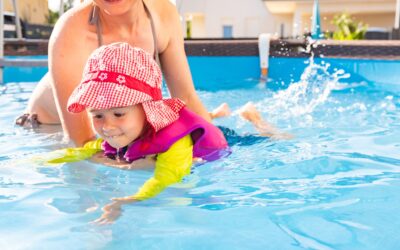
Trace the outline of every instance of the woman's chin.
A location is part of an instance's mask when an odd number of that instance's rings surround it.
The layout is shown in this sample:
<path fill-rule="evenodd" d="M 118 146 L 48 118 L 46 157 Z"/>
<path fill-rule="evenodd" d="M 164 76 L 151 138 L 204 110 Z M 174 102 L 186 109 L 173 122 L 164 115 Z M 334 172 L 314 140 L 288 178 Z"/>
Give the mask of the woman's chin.
<path fill-rule="evenodd" d="M 96 1 L 98 5 L 103 11 L 109 15 L 113 16 L 117 16 L 122 15 L 128 12 L 133 4 L 126 0 L 99 0 L 101 1 Z"/>

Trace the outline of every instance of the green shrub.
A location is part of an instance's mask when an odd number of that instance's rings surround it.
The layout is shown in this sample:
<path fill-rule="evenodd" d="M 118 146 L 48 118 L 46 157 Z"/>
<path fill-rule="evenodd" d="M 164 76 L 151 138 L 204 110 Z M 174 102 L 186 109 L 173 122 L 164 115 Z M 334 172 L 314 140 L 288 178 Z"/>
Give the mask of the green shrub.
<path fill-rule="evenodd" d="M 364 24 L 361 22 L 357 22 L 349 15 L 351 14 L 344 13 L 343 14 L 337 15 L 334 18 L 332 22 L 334 24 L 337 26 L 337 30 L 333 32 L 332 38 L 336 40 L 359 40 L 364 39 L 368 26 Z"/>
<path fill-rule="evenodd" d="M 48 11 L 49 11 L 47 15 L 46 14 L 47 23 L 53 25 L 56 23 L 59 18 L 59 12 L 57 11 L 53 11 L 49 9 Z M 64 11 L 66 11 L 72 8 L 74 0 L 68 0 L 68 1 L 64 3 Z"/>

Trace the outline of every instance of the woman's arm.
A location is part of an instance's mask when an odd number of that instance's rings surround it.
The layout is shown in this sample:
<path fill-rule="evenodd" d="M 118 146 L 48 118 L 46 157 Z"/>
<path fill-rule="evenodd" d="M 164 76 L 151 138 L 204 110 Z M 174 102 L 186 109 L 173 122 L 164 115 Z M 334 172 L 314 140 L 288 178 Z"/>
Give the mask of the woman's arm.
<path fill-rule="evenodd" d="M 182 33 L 182 27 L 180 22 L 180 18 L 175 6 L 166 0 L 160 2 L 162 8 L 159 13 L 162 25 L 158 27 L 163 27 L 162 33 L 167 39 L 166 45 L 161 52 L 160 59 L 164 76 L 169 90 L 172 97 L 179 98 L 184 101 L 189 108 L 190 109 L 211 123 L 211 117 L 203 105 L 195 90 L 185 52 L 184 47 L 184 41 Z"/>
<path fill-rule="evenodd" d="M 49 71 L 51 79 L 55 101 L 60 118 L 61 123 L 65 134 L 78 146 L 82 145 L 87 141 L 95 138 L 95 135 L 91 127 L 88 116 L 85 112 L 78 114 L 72 114 L 68 112 L 66 108 L 69 96 L 80 81 L 85 63 L 90 52 L 94 50 L 87 41 L 88 34 L 83 30 L 80 15 L 75 15 L 71 12 L 76 10 L 72 10 L 63 15 L 57 23 L 52 33 L 49 43 Z M 86 19 L 84 25 L 88 24 Z"/>

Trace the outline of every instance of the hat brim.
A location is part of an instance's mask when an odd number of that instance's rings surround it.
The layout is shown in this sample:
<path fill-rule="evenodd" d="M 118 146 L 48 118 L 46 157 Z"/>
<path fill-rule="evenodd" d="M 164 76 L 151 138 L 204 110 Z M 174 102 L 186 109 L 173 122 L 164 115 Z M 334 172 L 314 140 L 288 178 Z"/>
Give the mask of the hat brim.
<path fill-rule="evenodd" d="M 175 98 L 171 98 L 169 99 L 165 99 L 153 101 L 147 101 L 142 103 L 142 104 L 147 120 L 154 130 L 156 132 L 166 127 L 174 122 L 179 119 L 179 113 L 182 108 L 185 107 L 185 103 L 179 99 Z"/>

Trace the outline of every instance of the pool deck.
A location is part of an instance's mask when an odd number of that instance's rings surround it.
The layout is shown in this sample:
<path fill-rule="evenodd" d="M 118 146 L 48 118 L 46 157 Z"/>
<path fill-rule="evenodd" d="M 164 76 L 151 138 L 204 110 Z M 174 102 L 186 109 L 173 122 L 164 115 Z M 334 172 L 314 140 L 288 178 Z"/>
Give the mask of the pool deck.
<path fill-rule="evenodd" d="M 307 47 L 307 42 L 304 40 L 271 40 L 270 47 L 270 57 L 308 57 L 313 53 L 315 57 L 373 59 L 400 60 L 400 40 L 365 40 L 349 41 L 323 40 L 315 41 L 312 45 Z M 193 39 L 185 41 L 185 49 L 188 56 L 258 56 L 258 43 L 257 39 Z M 39 40 L 31 41 L 12 39 L 5 40 L 5 55 L 47 55 L 48 40 Z"/>
<path fill-rule="evenodd" d="M 4 55 L 12 56 L 16 56 L 47 55 L 48 53 L 48 40 L 46 39 L 4 39 Z"/>

